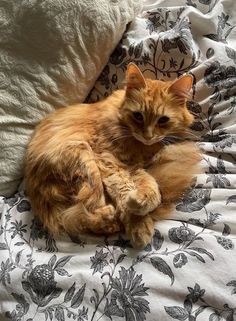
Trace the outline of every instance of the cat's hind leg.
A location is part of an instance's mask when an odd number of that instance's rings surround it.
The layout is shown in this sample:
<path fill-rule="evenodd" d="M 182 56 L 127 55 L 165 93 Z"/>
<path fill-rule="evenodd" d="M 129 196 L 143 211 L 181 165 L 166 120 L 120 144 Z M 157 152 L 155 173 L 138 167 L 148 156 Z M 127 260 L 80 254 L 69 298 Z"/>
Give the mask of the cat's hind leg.
<path fill-rule="evenodd" d="M 125 228 L 126 233 L 134 247 L 143 248 L 151 241 L 154 231 L 154 222 L 152 217 L 150 213 L 158 209 L 158 208 L 161 203 L 161 196 L 160 192 L 159 187 L 155 179 L 144 170 L 142 169 L 137 169 L 131 176 L 135 185 L 135 189 L 129 192 L 127 198 L 127 212 L 120 215 L 121 220 Z"/>
<path fill-rule="evenodd" d="M 94 190 L 88 182 L 84 181 L 77 194 L 74 196 L 73 205 L 72 205 L 63 211 L 62 220 L 62 225 L 65 231 L 69 234 L 74 235 L 78 235 L 78 233 L 91 232 L 98 234 L 111 234 L 116 232 L 120 230 L 120 224 L 118 224 L 116 212 L 115 208 L 111 205 L 105 203 L 105 197 L 99 200 L 99 199 L 93 197 Z"/>
<path fill-rule="evenodd" d="M 113 233 L 118 230 L 118 226 L 116 222 L 114 208 L 106 204 L 103 185 L 100 172 L 97 166 L 96 157 L 88 143 L 84 141 L 71 140 L 62 143 L 53 150 L 48 149 L 46 153 L 37 158 L 30 155 L 30 162 L 28 162 L 27 191 L 30 197 L 33 209 L 44 225 L 53 235 L 58 235 L 62 229 L 69 233 L 78 235 L 78 233 L 89 231 L 106 234 Z"/>
<path fill-rule="evenodd" d="M 95 209 L 94 212 L 89 212 L 81 202 L 80 202 L 66 209 L 61 217 L 62 221 L 61 222 L 64 229 L 69 235 L 74 235 L 76 236 L 81 233 L 94 232 L 92 233 L 99 234 L 108 235 L 120 231 L 120 225 L 116 218 L 115 208 L 111 205 L 106 205 L 102 207 Z"/>

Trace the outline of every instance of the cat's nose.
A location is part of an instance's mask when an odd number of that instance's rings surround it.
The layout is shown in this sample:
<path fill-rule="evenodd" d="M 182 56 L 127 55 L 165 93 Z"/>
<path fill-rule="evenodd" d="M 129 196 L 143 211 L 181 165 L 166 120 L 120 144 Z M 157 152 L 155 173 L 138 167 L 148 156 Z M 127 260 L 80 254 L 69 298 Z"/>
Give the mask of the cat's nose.
<path fill-rule="evenodd" d="M 146 130 L 145 130 L 143 135 L 146 140 L 151 140 L 153 137 L 152 129 L 149 127 L 147 127 Z"/>
<path fill-rule="evenodd" d="M 152 136 L 150 135 L 143 135 L 143 137 L 147 140 L 151 140 L 152 138 Z"/>

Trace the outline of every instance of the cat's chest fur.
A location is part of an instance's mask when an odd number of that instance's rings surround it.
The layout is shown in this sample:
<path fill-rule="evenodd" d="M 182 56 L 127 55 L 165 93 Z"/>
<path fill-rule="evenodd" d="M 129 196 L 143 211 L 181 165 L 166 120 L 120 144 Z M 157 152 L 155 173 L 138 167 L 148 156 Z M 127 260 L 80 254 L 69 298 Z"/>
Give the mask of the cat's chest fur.
<path fill-rule="evenodd" d="M 146 146 L 141 143 L 137 142 L 134 138 L 129 140 L 125 140 L 118 145 L 113 151 L 117 158 L 128 165 L 140 165 L 144 168 L 148 162 L 149 164 L 151 160 L 156 154 L 160 149 L 160 146 Z"/>

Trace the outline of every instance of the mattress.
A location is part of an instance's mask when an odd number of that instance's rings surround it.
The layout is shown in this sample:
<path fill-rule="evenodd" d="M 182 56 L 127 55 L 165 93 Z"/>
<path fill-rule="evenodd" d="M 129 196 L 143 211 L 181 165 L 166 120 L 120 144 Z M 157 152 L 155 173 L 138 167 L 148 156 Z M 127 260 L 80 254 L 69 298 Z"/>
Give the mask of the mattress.
<path fill-rule="evenodd" d="M 236 192 L 235 187 L 236 135 L 236 113 L 236 2 L 232 0 L 224 1 L 207 0 L 167 1 L 146 0 L 142 11 L 129 26 L 96 83 L 87 100 L 95 101 L 107 96 L 115 89 L 122 87 L 127 64 L 132 61 L 138 65 L 146 77 L 162 79 L 173 79 L 185 73 L 191 73 L 194 78 L 192 98 L 188 105 L 196 119 L 193 129 L 204 154 L 202 164 L 205 173 L 198 176 L 192 189 L 177 205 L 175 210 L 167 219 L 156 222 L 153 240 L 142 250 L 135 250 L 123 234 L 107 238 L 85 235 L 72 239 L 65 235 L 54 240 L 34 217 L 29 201 L 21 188 L 12 198 L 0 197 L 0 320 L 29 321 L 63 320 L 118 321 L 169 321 L 173 320 L 206 321 L 236 321 Z"/>

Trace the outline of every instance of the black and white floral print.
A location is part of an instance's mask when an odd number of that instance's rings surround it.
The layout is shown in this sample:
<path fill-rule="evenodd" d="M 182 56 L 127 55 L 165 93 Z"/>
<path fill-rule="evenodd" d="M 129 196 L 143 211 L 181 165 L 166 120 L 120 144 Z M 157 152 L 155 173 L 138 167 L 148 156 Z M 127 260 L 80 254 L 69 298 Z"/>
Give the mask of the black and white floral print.
<path fill-rule="evenodd" d="M 188 320 L 193 321 L 199 319 L 206 309 L 211 309 L 213 312 L 210 313 L 209 319 L 210 321 L 217 320 L 226 320 L 233 321 L 235 316 L 236 311 L 236 307 L 231 307 L 227 304 L 223 304 L 223 308 L 217 308 L 213 306 L 205 300 L 205 294 L 206 290 L 200 288 L 199 284 L 195 283 L 194 287 L 187 287 L 188 292 L 183 303 L 183 306 L 164 306 L 166 312 L 172 319 L 179 320 Z M 193 309 L 196 303 L 198 303 L 197 308 Z"/>
<path fill-rule="evenodd" d="M 7 199 L 0 196 L 0 319 L 16 321 L 65 321 L 70 320 L 89 321 L 137 321 L 154 320 L 167 321 L 176 320 L 199 321 L 236 321 L 236 202 L 235 179 L 236 147 L 235 125 L 236 87 L 236 1 L 202 0 L 181 0 L 170 5 L 168 1 L 146 0 L 142 12 L 136 20 L 129 25 L 121 41 L 114 51 L 90 95 L 87 101 L 95 101 L 107 96 L 115 89 L 122 88 L 127 64 L 132 61 L 136 63 L 147 77 L 171 80 L 187 72 L 191 73 L 194 79 L 192 98 L 188 103 L 188 107 L 195 116 L 195 122 L 192 128 L 204 153 L 202 164 L 206 172 L 197 177 L 195 184 L 176 206 L 176 211 L 167 219 L 157 223 L 152 241 L 141 251 L 134 250 L 129 241 L 122 235 L 106 238 L 79 235 L 72 240 L 65 235 L 55 240 L 32 214 L 30 204 L 23 191 Z"/>

